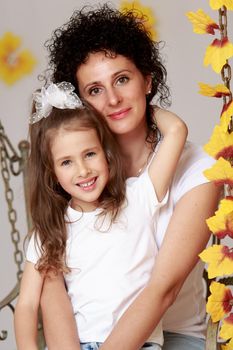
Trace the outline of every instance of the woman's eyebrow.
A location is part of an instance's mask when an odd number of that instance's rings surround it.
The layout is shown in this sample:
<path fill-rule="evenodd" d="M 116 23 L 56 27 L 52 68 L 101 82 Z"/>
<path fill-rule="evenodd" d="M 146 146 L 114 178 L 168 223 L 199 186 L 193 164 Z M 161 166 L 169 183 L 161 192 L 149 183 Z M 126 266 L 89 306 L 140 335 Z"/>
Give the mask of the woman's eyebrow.
<path fill-rule="evenodd" d="M 123 69 L 118 71 L 114 73 L 113 73 L 111 77 L 116 78 L 114 77 L 125 72 L 126 73 L 130 73 L 132 72 L 128 69 Z M 103 82 L 99 81 L 92 81 L 94 82 L 89 82 L 85 87 L 85 89 L 89 87 L 89 86 L 101 84 Z"/>

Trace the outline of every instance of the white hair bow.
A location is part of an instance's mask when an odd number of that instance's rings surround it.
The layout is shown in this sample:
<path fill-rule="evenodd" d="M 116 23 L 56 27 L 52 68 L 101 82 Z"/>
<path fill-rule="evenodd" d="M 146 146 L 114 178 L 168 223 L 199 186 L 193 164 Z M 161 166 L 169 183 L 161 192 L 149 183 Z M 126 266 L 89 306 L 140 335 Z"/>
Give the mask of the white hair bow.
<path fill-rule="evenodd" d="M 32 114 L 29 123 L 33 124 L 44 118 L 48 117 L 51 112 L 53 107 L 61 109 L 72 109 L 79 108 L 83 106 L 82 102 L 75 92 L 74 94 L 75 87 L 70 83 L 66 82 L 62 82 L 57 84 L 52 83 L 46 88 L 42 87 L 41 91 L 33 93 L 33 98 L 35 102 L 35 106 L 36 112 Z"/>

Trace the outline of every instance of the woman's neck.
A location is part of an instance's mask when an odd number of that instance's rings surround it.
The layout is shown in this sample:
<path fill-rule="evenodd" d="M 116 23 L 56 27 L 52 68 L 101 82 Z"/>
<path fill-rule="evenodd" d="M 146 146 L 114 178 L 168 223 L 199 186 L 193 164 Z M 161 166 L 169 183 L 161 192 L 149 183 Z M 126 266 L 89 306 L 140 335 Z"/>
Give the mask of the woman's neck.
<path fill-rule="evenodd" d="M 152 151 L 152 144 L 146 142 L 146 129 L 143 133 L 141 128 L 138 133 L 123 135 L 118 135 L 117 139 L 125 168 L 127 177 L 139 176 L 142 171 L 146 166 L 149 159 Z"/>

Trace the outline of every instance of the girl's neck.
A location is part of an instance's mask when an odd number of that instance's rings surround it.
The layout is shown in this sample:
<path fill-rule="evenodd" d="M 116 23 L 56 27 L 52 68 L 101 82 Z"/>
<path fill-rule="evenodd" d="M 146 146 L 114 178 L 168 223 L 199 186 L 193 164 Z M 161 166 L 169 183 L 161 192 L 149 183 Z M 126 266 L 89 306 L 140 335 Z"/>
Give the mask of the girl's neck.
<path fill-rule="evenodd" d="M 152 144 L 146 142 L 146 129 L 143 133 L 141 128 L 138 133 L 129 135 L 130 134 L 124 135 L 118 135 L 117 139 L 120 149 L 127 177 L 138 176 L 145 168 L 152 152 Z"/>

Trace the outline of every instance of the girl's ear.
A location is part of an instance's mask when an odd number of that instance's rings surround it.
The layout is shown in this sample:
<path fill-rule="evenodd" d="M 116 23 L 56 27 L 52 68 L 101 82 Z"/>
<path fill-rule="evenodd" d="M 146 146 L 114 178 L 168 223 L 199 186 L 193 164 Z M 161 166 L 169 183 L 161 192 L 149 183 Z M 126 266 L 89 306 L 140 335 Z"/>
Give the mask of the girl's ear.
<path fill-rule="evenodd" d="M 111 160 L 111 152 L 108 150 L 106 150 L 105 154 L 108 165 L 109 164 Z"/>

